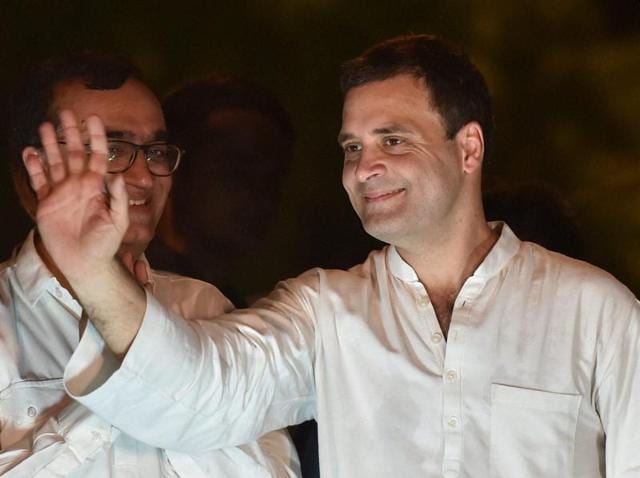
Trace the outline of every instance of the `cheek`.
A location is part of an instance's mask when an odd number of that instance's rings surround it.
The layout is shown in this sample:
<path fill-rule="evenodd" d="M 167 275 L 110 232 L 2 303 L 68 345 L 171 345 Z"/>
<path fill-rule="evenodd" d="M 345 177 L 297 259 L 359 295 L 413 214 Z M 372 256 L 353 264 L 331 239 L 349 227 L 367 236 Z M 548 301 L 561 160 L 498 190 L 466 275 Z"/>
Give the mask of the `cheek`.
<path fill-rule="evenodd" d="M 172 182 L 171 177 L 165 177 L 161 178 L 156 178 L 156 182 L 154 186 L 154 201 L 156 204 L 160 214 L 161 214 L 163 210 L 171 188 Z"/>
<path fill-rule="evenodd" d="M 355 161 L 345 161 L 343 165 L 341 180 L 344 188 L 348 193 L 355 180 L 354 170 L 356 165 Z"/>

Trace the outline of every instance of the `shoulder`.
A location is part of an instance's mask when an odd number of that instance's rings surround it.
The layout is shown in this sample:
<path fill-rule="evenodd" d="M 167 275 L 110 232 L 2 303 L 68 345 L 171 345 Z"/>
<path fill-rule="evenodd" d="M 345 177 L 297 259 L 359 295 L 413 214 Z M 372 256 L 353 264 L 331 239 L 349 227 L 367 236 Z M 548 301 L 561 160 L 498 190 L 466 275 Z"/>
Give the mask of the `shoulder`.
<path fill-rule="evenodd" d="M 578 301 L 593 308 L 599 305 L 605 307 L 626 307 L 630 309 L 637 308 L 637 300 L 631 291 L 611 274 L 604 270 L 591 264 L 548 250 L 541 246 L 530 242 L 522 242 L 520 250 L 514 259 L 512 266 L 516 272 L 525 271 L 523 276 L 532 281 L 546 285 L 545 290 L 554 291 L 554 295 L 563 297 L 570 302 Z"/>
<path fill-rule="evenodd" d="M 310 303 L 321 297 L 330 300 L 332 296 L 343 296 L 355 293 L 360 295 L 372 281 L 376 281 L 380 275 L 386 275 L 387 267 L 387 248 L 380 250 L 372 251 L 363 262 L 348 269 L 335 269 L 313 268 L 296 277 L 279 282 L 275 290 L 270 296 L 273 299 L 281 298 L 286 295 L 295 298 L 301 302 Z"/>
<path fill-rule="evenodd" d="M 195 318 L 210 318 L 231 311 L 234 305 L 213 285 L 200 280 L 164 271 L 150 270 L 153 283 L 153 294 L 164 306 L 188 319 Z"/>

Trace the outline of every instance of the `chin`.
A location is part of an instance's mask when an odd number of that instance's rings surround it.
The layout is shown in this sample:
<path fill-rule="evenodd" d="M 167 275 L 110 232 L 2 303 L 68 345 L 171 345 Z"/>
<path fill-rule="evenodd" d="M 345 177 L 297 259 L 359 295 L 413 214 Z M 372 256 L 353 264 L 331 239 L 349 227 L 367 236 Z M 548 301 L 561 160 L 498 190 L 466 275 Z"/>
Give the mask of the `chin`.
<path fill-rule="evenodd" d="M 145 251 L 149 243 L 153 238 L 154 234 L 149 232 L 146 228 L 130 227 L 125 234 L 119 252 L 132 252 L 137 257 Z"/>
<path fill-rule="evenodd" d="M 393 244 L 395 239 L 403 236 L 403 232 L 407 230 L 405 222 L 397 215 L 391 216 L 378 214 L 363 218 L 362 223 L 365 232 L 376 239 L 388 243 Z"/>

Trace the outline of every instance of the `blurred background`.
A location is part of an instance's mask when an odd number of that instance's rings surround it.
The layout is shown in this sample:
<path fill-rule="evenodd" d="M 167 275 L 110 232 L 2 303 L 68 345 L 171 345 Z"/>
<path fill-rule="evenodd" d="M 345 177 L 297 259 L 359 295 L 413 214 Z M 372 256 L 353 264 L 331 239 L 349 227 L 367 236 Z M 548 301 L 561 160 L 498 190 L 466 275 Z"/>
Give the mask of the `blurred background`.
<path fill-rule="evenodd" d="M 275 220 L 265 244 L 247 253 L 235 279 L 251 290 L 267 290 L 279 279 L 294 275 L 312 266 L 345 267 L 360 262 L 371 248 L 380 246 L 363 232 L 340 185 L 342 158 L 335 139 L 340 126 L 341 96 L 337 82 L 341 62 L 355 56 L 377 41 L 403 33 L 436 33 L 463 47 L 483 72 L 493 93 L 496 124 L 496 149 L 485 169 L 485 185 L 489 191 L 535 184 L 554 191 L 573 220 L 582 243 L 580 256 L 616 275 L 638 295 L 640 285 L 640 0 L 483 1 L 439 0 L 350 1 L 346 0 L 181 1 L 177 2 L 130 1 L 4 0 L 0 1 L 0 93 L 3 104 L 28 64 L 71 49 L 90 48 L 123 54 L 140 67 L 160 96 L 182 81 L 217 70 L 253 79 L 273 92 L 291 113 L 297 135 L 295 154 Z M 3 220 L 0 248 L 3 258 L 24 237 L 31 224 L 19 207 L 9 177 L 7 160 L 0 169 L 0 204 Z M 3 114 L 0 119 L 5 128 L 12 120 Z M 0 143 L 0 154 L 7 155 L 4 141 Z"/>

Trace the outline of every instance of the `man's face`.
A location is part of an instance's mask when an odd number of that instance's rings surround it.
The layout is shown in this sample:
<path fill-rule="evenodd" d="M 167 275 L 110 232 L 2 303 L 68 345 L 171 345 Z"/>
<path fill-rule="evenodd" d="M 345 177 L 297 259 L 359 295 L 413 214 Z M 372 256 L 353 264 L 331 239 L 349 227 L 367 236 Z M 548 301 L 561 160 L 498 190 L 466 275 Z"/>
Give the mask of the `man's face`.
<path fill-rule="evenodd" d="M 55 88 L 52 111 L 68 109 L 74 112 L 79 122 L 83 122 L 91 114 L 98 115 L 103 122 L 109 138 L 124 140 L 138 144 L 143 144 L 166 139 L 165 123 L 159 102 L 148 88 L 135 79 L 128 79 L 120 88 L 112 90 L 96 90 L 88 89 L 80 82 L 65 83 Z M 130 224 L 122 242 L 120 253 L 131 252 L 136 258 L 145 250 L 149 242 L 153 237 L 171 187 L 171 177 L 160 177 L 151 175 L 148 170 L 142 152 L 138 151 L 134 165 L 123 174 L 129 198 L 129 216 Z"/>
<path fill-rule="evenodd" d="M 456 220 L 463 177 L 461 154 L 455 139 L 447 140 L 443 120 L 430 104 L 429 93 L 424 81 L 403 73 L 386 80 L 373 82 L 351 89 L 345 97 L 342 129 L 338 140 L 344 151 L 344 161 L 342 181 L 350 200 L 366 231 L 378 239 L 404 248 L 421 243 L 427 236 L 446 230 L 448 224 Z"/>

